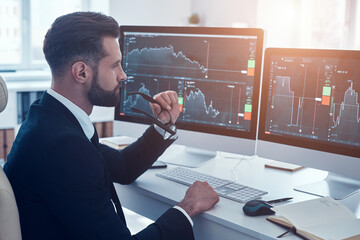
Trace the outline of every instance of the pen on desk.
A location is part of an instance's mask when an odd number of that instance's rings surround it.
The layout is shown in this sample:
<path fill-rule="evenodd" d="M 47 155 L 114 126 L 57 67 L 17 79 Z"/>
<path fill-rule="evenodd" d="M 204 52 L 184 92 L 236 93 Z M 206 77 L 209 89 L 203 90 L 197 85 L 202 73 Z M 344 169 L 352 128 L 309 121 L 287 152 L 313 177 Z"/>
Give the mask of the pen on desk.
<path fill-rule="evenodd" d="M 268 204 L 280 203 L 281 202 L 288 201 L 294 198 L 290 197 L 287 197 L 289 198 L 284 198 L 278 199 L 267 201 Z"/>

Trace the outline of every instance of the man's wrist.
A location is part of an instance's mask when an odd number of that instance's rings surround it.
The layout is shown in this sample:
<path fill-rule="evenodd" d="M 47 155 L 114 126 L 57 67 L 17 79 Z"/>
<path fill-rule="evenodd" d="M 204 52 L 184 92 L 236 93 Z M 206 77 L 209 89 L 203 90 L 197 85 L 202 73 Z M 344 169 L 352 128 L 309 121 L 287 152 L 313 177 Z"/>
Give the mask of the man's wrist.
<path fill-rule="evenodd" d="M 177 132 L 176 134 L 169 137 L 165 134 L 167 133 L 166 131 L 155 124 L 153 125 L 155 129 L 164 139 L 165 140 L 169 139 L 172 140 L 177 139 Z"/>
<path fill-rule="evenodd" d="M 195 204 L 191 203 L 187 203 L 183 201 L 181 202 L 176 206 L 182 207 L 181 208 L 190 216 L 188 217 L 192 218 L 197 214 L 197 210 L 196 209 Z"/>

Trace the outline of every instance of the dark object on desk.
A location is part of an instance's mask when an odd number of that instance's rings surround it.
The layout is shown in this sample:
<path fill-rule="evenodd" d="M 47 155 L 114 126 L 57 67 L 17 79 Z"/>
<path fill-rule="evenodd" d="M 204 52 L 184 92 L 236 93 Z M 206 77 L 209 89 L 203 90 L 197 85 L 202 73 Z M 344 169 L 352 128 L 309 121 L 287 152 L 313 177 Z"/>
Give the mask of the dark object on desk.
<path fill-rule="evenodd" d="M 165 162 L 159 161 L 155 161 L 151 167 L 150 168 L 150 169 L 165 168 L 167 167 L 167 164 Z"/>
<path fill-rule="evenodd" d="M 294 198 L 291 197 L 287 197 L 289 198 L 283 198 L 267 201 L 266 202 L 267 204 L 271 204 L 278 203 L 291 200 Z"/>
<path fill-rule="evenodd" d="M 244 213 L 249 216 L 253 216 L 268 215 L 276 213 L 270 209 L 274 206 L 270 205 L 271 204 L 278 203 L 291 200 L 293 198 L 291 197 L 287 197 L 289 198 L 284 198 L 267 201 L 259 200 L 252 200 L 246 203 L 243 208 Z"/>
<path fill-rule="evenodd" d="M 273 207 L 273 206 L 269 204 L 265 201 L 259 200 L 251 200 L 244 205 L 243 210 L 246 216 L 253 216 L 268 215 L 276 213 L 270 209 Z"/>

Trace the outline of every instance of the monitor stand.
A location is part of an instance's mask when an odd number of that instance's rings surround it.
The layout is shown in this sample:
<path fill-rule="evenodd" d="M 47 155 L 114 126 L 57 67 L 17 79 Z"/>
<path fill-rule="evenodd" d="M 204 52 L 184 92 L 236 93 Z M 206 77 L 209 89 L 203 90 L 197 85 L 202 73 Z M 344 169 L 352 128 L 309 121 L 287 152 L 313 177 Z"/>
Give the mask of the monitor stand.
<path fill-rule="evenodd" d="M 188 147 L 181 145 L 174 144 L 169 147 L 159 159 L 159 160 L 164 162 L 168 164 L 170 164 L 187 167 L 194 168 L 200 167 L 208 161 L 216 157 L 216 152 L 214 151 L 205 150 L 197 148 Z"/>
<path fill-rule="evenodd" d="M 360 188 L 360 179 L 355 179 L 344 177 L 344 176 L 332 173 L 329 173 L 325 179 L 321 181 L 308 184 L 293 188 L 294 190 L 314 195 L 323 197 L 324 196 L 329 196 L 337 200 L 341 200 L 354 194 L 358 192 Z"/>

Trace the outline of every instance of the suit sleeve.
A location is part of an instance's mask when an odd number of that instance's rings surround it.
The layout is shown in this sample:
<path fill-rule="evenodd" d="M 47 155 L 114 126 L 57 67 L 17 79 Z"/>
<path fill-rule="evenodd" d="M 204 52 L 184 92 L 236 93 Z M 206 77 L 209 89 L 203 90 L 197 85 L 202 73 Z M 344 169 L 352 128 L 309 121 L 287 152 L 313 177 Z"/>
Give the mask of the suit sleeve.
<path fill-rule="evenodd" d="M 37 185 L 39 197 L 44 203 L 53 217 L 57 219 L 59 227 L 63 229 L 69 235 L 69 239 L 122 239 L 126 240 L 135 239 L 131 235 L 128 229 L 115 212 L 108 189 L 103 160 L 101 155 L 94 146 L 86 138 L 74 136 L 69 139 L 68 137 L 60 138 L 46 146 L 50 149 L 44 153 L 42 160 L 36 166 L 39 170 L 34 177 Z"/>
<path fill-rule="evenodd" d="M 151 166 L 163 153 L 175 140 L 164 140 L 162 136 L 155 130 L 153 126 L 150 126 L 146 131 L 139 139 L 129 146 L 124 149 L 120 151 L 115 150 L 105 145 L 100 144 L 100 150 L 106 162 L 110 172 L 111 177 L 113 181 L 122 184 L 129 184 L 131 183 L 142 174 L 151 167 Z"/>
<path fill-rule="evenodd" d="M 193 234 L 192 227 L 187 218 L 181 212 L 174 208 L 170 208 L 159 218 L 154 223 L 150 225 L 146 228 L 134 236 L 139 240 L 156 239 L 160 239 L 167 240 L 165 239 L 178 240 L 194 240 L 194 236 Z"/>
<path fill-rule="evenodd" d="M 157 132 L 153 126 L 150 126 L 144 134 L 135 142 L 121 151 L 115 150 L 105 145 L 101 145 L 102 150 L 101 151 L 109 167 L 113 180 L 122 184 L 127 184 L 133 182 L 136 178 L 149 169 L 153 162 L 157 160 L 166 149 L 169 146 L 175 141 L 173 140 L 164 140 L 161 135 Z M 152 224 L 134 236 L 139 240 L 154 239 L 190 240 L 194 239 L 192 227 L 189 221 L 178 209 L 170 208 Z"/>
<path fill-rule="evenodd" d="M 142 240 L 153 239 L 157 240 L 176 239 L 193 239 L 192 234 L 192 229 L 186 217 L 180 212 L 175 209 L 170 209 L 161 216 L 158 220 L 136 235 L 132 236 L 129 230 L 116 213 L 113 206 L 106 184 L 104 164 L 101 153 L 96 148 L 96 147 L 84 138 L 74 136 L 71 140 L 67 138 L 59 139 L 47 147 L 52 150 L 44 153 L 42 160 L 37 163 L 38 171 L 35 177 L 35 182 L 40 190 L 38 193 L 51 214 L 57 219 L 59 227 L 63 229 L 69 235 L 69 239 L 81 239 L 128 240 L 137 239 Z"/>

